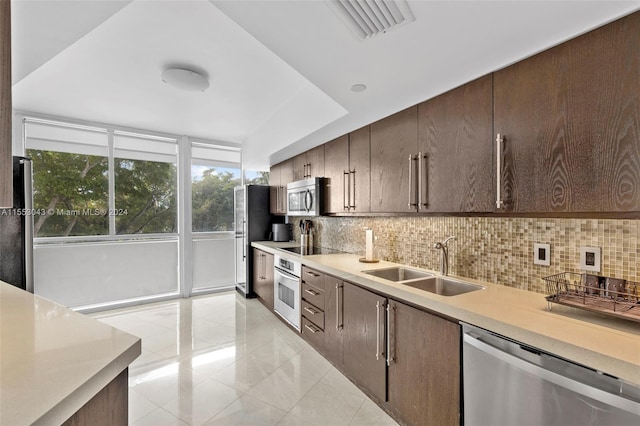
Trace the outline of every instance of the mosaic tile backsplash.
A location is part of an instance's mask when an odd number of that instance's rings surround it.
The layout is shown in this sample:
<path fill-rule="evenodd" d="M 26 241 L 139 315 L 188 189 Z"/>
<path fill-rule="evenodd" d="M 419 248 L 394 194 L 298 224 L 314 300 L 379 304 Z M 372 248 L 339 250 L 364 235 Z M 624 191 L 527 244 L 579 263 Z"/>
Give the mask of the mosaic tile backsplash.
<path fill-rule="evenodd" d="M 442 241 L 448 236 L 455 235 L 457 240 L 449 242 L 449 270 L 451 275 L 472 278 L 541 293 L 546 292 L 542 277 L 566 271 L 581 272 L 579 268 L 580 246 L 601 247 L 601 275 L 640 281 L 640 275 L 637 263 L 640 257 L 640 246 L 639 242 L 640 220 L 568 219 L 458 217 L 314 217 L 314 244 L 364 256 L 365 242 L 365 229 L 372 228 L 376 238 L 374 250 L 375 257 L 385 260 L 433 270 L 439 270 L 439 251 L 433 248 L 435 242 Z M 549 243 L 551 247 L 551 266 L 533 265 L 533 243 Z M 293 226 L 297 242 L 299 238 L 298 228 Z M 291 218 L 291 223 L 298 223 L 299 218 Z"/>

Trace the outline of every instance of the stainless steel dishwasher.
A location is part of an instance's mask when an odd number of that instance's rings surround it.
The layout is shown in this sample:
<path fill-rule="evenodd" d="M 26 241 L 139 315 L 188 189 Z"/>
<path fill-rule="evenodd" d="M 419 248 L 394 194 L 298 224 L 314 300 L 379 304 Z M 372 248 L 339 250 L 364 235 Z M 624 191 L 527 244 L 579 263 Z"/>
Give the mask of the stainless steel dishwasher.
<path fill-rule="evenodd" d="M 622 380 L 593 370 L 485 330 L 463 323 L 463 370 L 464 424 L 470 426 L 527 426 L 568 425 L 640 426 L 640 388 Z"/>

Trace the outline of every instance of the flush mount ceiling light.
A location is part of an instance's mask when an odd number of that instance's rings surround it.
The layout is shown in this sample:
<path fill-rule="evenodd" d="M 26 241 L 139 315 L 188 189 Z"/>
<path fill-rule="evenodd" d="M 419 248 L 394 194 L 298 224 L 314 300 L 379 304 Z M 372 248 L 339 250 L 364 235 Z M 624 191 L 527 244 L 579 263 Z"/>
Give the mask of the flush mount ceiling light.
<path fill-rule="evenodd" d="M 380 34 L 383 34 L 393 29 L 414 21 L 415 17 L 411 11 L 406 0 L 324 0 L 329 7 L 357 37 L 364 40 Z"/>
<path fill-rule="evenodd" d="M 355 84 L 351 86 L 351 91 L 357 93 L 365 91 L 367 88 L 367 86 L 363 84 Z"/>
<path fill-rule="evenodd" d="M 202 92 L 209 87 L 209 82 L 207 77 L 200 73 L 193 70 L 181 68 L 167 68 L 162 73 L 162 81 L 176 88 L 186 91 L 195 91 Z"/>

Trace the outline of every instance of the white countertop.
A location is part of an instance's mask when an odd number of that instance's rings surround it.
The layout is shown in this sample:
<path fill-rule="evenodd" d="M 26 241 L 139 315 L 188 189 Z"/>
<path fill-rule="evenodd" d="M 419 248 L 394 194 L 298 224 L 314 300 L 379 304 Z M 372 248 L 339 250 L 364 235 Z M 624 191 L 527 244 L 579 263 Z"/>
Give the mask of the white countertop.
<path fill-rule="evenodd" d="M 388 296 L 497 333 L 636 384 L 640 385 L 640 324 L 627 320 L 611 318 L 577 309 L 554 304 L 551 311 L 547 311 L 547 302 L 544 295 L 495 284 L 465 278 L 465 280 L 483 285 L 487 289 L 449 297 L 431 293 L 363 274 L 363 270 L 380 269 L 399 265 L 383 261 L 373 264 L 359 263 L 359 256 L 348 254 L 302 256 L 277 249 L 296 245 L 291 243 L 258 242 L 252 243 L 254 247 L 292 259 L 297 260 L 310 267 Z"/>
<path fill-rule="evenodd" d="M 141 343 L 139 338 L 111 327 L 38 296 L 26 292 L 8 284 L 0 282 L 0 425 L 36 424 L 61 424 L 80 408 L 129 365 L 141 352 Z"/>

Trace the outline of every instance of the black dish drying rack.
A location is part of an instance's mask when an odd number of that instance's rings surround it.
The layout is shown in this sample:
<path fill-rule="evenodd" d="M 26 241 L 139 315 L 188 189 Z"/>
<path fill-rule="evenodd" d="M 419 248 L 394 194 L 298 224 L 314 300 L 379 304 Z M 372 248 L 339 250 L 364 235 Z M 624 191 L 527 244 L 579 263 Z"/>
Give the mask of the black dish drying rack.
<path fill-rule="evenodd" d="M 634 321 L 640 322 L 640 284 L 633 281 L 608 277 L 603 277 L 582 273 L 564 272 L 542 278 L 546 282 L 548 309 L 551 310 L 552 302 Z"/>

